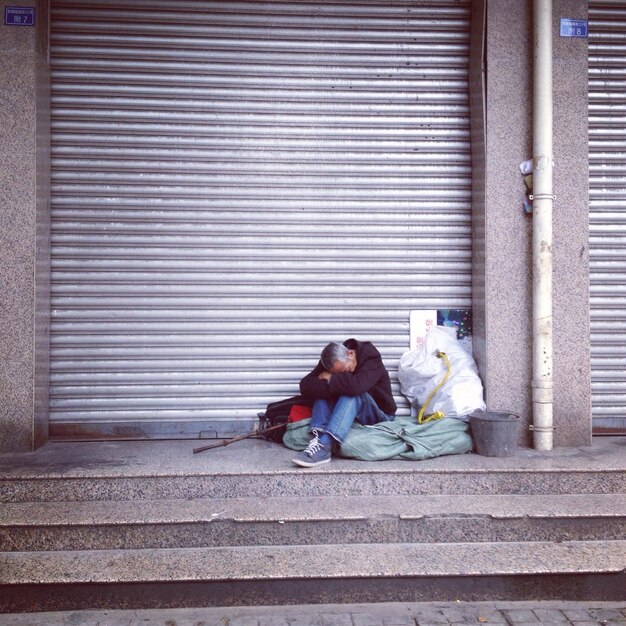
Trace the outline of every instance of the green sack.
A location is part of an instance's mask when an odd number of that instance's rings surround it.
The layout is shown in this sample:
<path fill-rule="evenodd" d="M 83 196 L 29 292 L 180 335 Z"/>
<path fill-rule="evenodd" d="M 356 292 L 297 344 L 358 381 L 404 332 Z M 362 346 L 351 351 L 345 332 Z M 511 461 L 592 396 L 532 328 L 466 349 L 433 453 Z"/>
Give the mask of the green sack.
<path fill-rule="evenodd" d="M 310 425 L 311 419 L 309 418 L 292 423 L 288 421 L 286 431 L 283 437 L 283 445 L 290 449 L 300 451 L 306 448 L 311 438 L 310 429 Z"/>
<path fill-rule="evenodd" d="M 454 418 L 446 418 L 418 425 L 413 417 L 408 416 L 370 426 L 365 426 L 355 422 L 340 448 L 340 453 L 342 457 L 371 461 L 391 459 L 421 460 L 451 454 L 463 454 L 471 451 L 473 446 L 468 423 Z M 293 450 L 304 450 L 310 441 L 310 418 L 286 425 L 287 430 L 283 438 L 283 444 Z"/>
<path fill-rule="evenodd" d="M 414 417 L 402 417 L 390 422 L 384 422 L 371 426 L 363 426 L 355 422 L 341 446 L 341 455 L 345 457 L 370 461 L 394 459 L 420 460 L 453 454 L 462 454 L 472 451 L 473 445 L 468 423 L 454 418 L 445 418 L 417 425 Z"/>

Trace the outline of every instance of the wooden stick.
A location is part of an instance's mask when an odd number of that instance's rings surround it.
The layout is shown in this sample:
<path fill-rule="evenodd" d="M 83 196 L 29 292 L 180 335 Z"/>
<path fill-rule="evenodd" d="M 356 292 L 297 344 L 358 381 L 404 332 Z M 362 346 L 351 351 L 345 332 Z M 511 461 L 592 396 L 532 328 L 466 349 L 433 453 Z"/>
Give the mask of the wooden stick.
<path fill-rule="evenodd" d="M 224 440 L 218 443 L 215 443 L 193 449 L 194 454 L 210 449 L 226 446 L 237 441 L 243 440 L 258 435 L 275 430 L 285 426 L 285 424 L 279 424 L 262 430 L 256 429 L 244 435 L 239 436 Z"/>

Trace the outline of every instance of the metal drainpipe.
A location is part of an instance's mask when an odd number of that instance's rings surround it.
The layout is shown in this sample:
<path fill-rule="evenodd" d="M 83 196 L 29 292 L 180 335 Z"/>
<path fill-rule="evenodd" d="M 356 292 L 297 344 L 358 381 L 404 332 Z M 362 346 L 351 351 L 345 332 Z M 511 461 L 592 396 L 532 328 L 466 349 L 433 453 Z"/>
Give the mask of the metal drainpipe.
<path fill-rule="evenodd" d="M 552 131 L 553 119 L 552 86 L 552 0 L 534 0 L 534 51 L 533 188 L 533 240 L 532 244 L 533 266 L 533 421 L 532 429 L 535 450 L 550 451 L 553 447 L 553 393 L 552 370 L 553 366 L 552 307 L 552 258 L 553 160 Z"/>

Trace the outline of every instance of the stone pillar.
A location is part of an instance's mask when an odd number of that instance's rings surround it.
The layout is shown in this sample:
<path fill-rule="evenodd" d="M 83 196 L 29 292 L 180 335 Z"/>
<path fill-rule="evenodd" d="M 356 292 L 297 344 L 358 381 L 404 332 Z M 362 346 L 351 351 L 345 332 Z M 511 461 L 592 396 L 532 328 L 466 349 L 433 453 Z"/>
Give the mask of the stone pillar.
<path fill-rule="evenodd" d="M 495 2 L 473 1 L 470 83 L 471 87 L 473 174 L 473 283 L 475 330 L 475 355 L 484 384 L 488 410 L 511 410 L 522 415 L 521 445 L 531 445 L 532 401 L 532 308 L 531 259 L 532 217 L 524 214 L 522 204 L 524 185 L 518 164 L 532 157 L 532 129 L 533 29 L 532 0 L 499 0 Z M 559 17 L 586 19 L 586 0 L 554 0 L 554 192 L 557 196 L 554 205 L 554 400 L 555 446 L 590 445 L 591 422 L 588 237 L 587 58 L 586 40 L 568 40 L 559 38 Z"/>
<path fill-rule="evenodd" d="M 25 451 L 32 450 L 47 440 L 48 426 L 49 362 L 49 276 L 50 270 L 49 229 L 49 161 L 50 127 L 48 41 L 48 9 L 45 0 L 23 3 L 0 0 L 0 85 L 0 177 L 0 452 Z M 4 24 L 5 5 L 36 7 L 35 26 L 10 26 Z"/>
<path fill-rule="evenodd" d="M 555 446 L 589 445 L 591 441 L 590 303 L 589 298 L 589 248 L 588 79 L 588 39 L 559 38 L 559 18 L 587 19 L 587 0 L 553 0 L 555 29 L 554 42 L 554 191 L 555 195 L 553 228 L 554 232 L 554 401 Z"/>

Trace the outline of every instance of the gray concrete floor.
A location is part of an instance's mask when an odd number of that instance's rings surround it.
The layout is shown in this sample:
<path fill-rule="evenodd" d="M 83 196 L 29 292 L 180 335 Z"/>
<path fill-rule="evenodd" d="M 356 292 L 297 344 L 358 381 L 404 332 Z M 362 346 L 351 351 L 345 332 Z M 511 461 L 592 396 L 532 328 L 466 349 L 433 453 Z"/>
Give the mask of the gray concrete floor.
<path fill-rule="evenodd" d="M 266 607 L 247 607 L 125 610 L 76 611 L 45 613 L 0 615 L 0 626 L 387 626 L 419 626 L 465 624 L 496 624 L 516 626 L 532 625 L 589 626 L 596 624 L 608 626 L 626 624 L 626 600 L 622 602 L 488 602 L 466 603 L 457 602 L 360 604 L 346 605 L 310 605 Z"/>
<path fill-rule="evenodd" d="M 40 477 L 109 477 L 214 475 L 248 473 L 278 473 L 312 471 L 294 466 L 290 461 L 294 453 L 281 445 L 252 438 L 194 455 L 193 449 L 206 444 L 206 440 L 94 442 L 51 442 L 34 452 L 0 454 L 0 478 L 10 479 Z M 370 462 L 334 458 L 332 462 L 314 469 L 325 472 L 383 472 L 406 471 L 413 466 L 419 466 L 419 472 L 463 471 L 468 469 L 487 472 L 498 471 L 510 472 L 536 470 L 603 471 L 622 471 L 626 469 L 626 437 L 595 437 L 592 446 L 576 448 L 557 448 L 550 452 L 538 452 L 532 449 L 520 448 L 513 457 L 495 458 L 471 454 L 448 456 L 417 462 L 402 460 Z"/>

